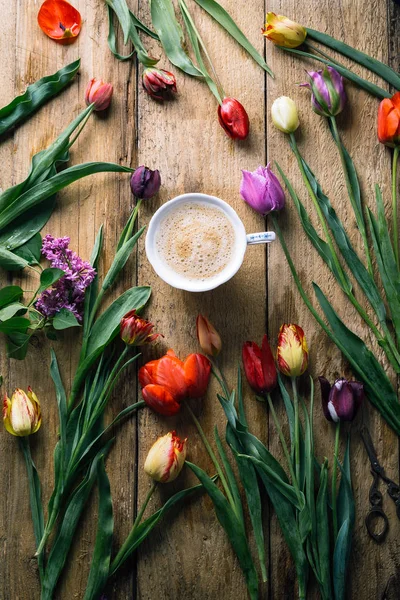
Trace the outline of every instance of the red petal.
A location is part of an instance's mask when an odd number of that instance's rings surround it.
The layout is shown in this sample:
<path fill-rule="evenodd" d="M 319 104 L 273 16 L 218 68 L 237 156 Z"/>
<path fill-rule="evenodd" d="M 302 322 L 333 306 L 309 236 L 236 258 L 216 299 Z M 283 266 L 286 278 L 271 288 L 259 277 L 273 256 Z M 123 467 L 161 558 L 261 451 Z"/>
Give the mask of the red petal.
<path fill-rule="evenodd" d="M 178 413 L 180 409 L 180 405 L 168 390 L 161 386 L 152 384 L 149 384 L 143 388 L 142 392 L 143 398 L 147 405 L 154 410 L 154 411 L 166 416 L 172 416 Z"/>
<path fill-rule="evenodd" d="M 211 370 L 211 363 L 203 354 L 190 354 L 185 361 L 183 366 L 185 375 L 185 380 L 189 398 L 199 398 L 205 395 L 209 382 Z"/>

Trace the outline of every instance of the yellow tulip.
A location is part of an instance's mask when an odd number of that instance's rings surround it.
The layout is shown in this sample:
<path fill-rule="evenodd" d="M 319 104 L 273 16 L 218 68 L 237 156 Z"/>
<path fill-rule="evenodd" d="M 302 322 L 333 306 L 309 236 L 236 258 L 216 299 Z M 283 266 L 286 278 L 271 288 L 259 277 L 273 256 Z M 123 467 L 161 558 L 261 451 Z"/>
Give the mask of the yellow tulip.
<path fill-rule="evenodd" d="M 41 413 L 39 400 L 30 387 L 27 393 L 17 387 L 10 399 L 5 394 L 3 402 L 3 420 L 6 430 L 12 435 L 20 437 L 27 436 L 38 431 L 41 425 Z"/>
<path fill-rule="evenodd" d="M 306 28 L 282 15 L 277 15 L 272 12 L 268 12 L 266 18 L 265 29 L 263 29 L 263 35 L 275 44 L 281 46 L 288 48 L 295 48 L 301 45 L 305 40 L 307 33 Z"/>
<path fill-rule="evenodd" d="M 158 482 L 167 483 L 173 481 L 179 474 L 183 467 L 186 457 L 186 447 L 187 439 L 181 441 L 174 430 L 165 435 L 158 438 L 151 448 L 147 456 L 144 466 L 145 472 L 154 480 Z"/>
<path fill-rule="evenodd" d="M 299 376 L 304 373 L 308 365 L 308 348 L 303 329 L 299 325 L 291 324 L 283 324 L 280 329 L 278 340 L 277 359 L 279 370 L 285 375 L 292 377 Z"/>

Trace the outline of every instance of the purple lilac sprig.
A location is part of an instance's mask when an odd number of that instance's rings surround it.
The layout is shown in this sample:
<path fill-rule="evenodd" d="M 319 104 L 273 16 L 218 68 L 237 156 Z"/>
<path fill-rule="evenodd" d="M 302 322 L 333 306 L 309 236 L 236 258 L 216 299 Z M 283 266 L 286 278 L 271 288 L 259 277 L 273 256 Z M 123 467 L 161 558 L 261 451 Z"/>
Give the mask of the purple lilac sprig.
<path fill-rule="evenodd" d="M 66 274 L 60 279 L 50 288 L 42 292 L 35 304 L 37 310 L 47 317 L 53 317 L 64 307 L 73 313 L 79 322 L 82 322 L 84 297 L 86 288 L 91 284 L 96 274 L 95 269 L 91 266 L 89 262 L 83 260 L 74 252 L 68 248 L 70 241 L 70 237 L 55 238 L 50 235 L 46 235 L 43 240 L 42 247 L 42 255 L 50 261 L 51 267 L 62 269 Z"/>

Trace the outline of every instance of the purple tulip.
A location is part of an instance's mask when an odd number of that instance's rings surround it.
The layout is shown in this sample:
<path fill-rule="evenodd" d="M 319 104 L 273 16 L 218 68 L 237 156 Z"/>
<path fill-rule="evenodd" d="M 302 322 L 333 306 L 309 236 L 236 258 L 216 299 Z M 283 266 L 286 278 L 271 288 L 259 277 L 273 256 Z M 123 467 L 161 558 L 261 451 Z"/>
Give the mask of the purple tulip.
<path fill-rule="evenodd" d="M 253 173 L 242 169 L 242 179 L 240 189 L 240 193 L 244 201 L 259 214 L 265 215 L 273 211 L 281 210 L 285 204 L 285 196 L 281 185 L 278 179 L 272 172 L 270 168 L 270 162 L 266 167 L 258 167 Z"/>
<path fill-rule="evenodd" d="M 161 178 L 158 170 L 152 170 L 145 166 L 139 166 L 134 172 L 131 178 L 130 183 L 132 193 L 137 198 L 146 200 L 151 198 L 159 191 L 161 183 Z"/>
<path fill-rule="evenodd" d="M 310 78 L 310 82 L 301 84 L 301 87 L 306 87 L 311 90 L 312 94 L 311 99 L 312 109 L 319 115 L 328 117 L 337 115 L 342 111 L 347 100 L 342 76 L 332 67 L 328 66 L 323 70 L 307 72 Z"/>
<path fill-rule="evenodd" d="M 355 381 L 349 381 L 343 378 L 337 379 L 332 386 L 324 377 L 319 377 L 321 389 L 322 405 L 325 417 L 330 421 L 338 422 L 341 421 L 353 421 L 364 398 L 364 388 L 362 383 Z"/>

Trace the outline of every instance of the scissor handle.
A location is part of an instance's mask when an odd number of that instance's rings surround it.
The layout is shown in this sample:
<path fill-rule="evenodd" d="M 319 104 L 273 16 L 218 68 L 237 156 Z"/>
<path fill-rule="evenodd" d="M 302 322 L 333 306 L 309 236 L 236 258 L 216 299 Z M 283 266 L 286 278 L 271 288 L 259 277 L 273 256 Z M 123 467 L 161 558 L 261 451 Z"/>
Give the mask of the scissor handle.
<path fill-rule="evenodd" d="M 365 519 L 365 524 L 369 535 L 375 542 L 379 543 L 383 542 L 387 534 L 389 527 L 388 519 L 382 508 L 378 506 L 373 506 L 370 510 Z M 383 528 L 380 532 L 376 533 L 374 530 L 374 526 L 378 520 L 383 520 Z"/>

